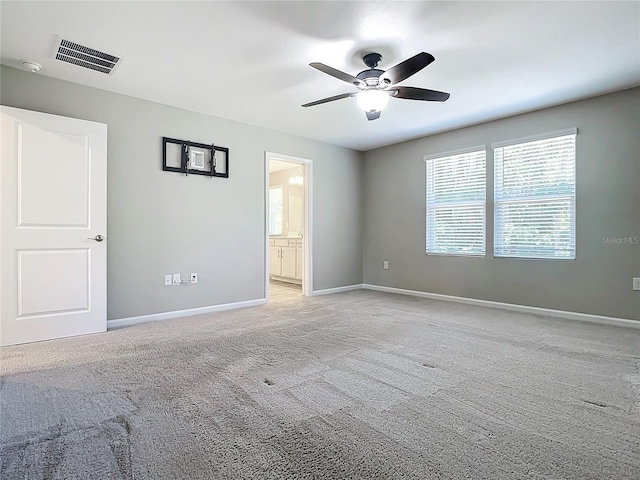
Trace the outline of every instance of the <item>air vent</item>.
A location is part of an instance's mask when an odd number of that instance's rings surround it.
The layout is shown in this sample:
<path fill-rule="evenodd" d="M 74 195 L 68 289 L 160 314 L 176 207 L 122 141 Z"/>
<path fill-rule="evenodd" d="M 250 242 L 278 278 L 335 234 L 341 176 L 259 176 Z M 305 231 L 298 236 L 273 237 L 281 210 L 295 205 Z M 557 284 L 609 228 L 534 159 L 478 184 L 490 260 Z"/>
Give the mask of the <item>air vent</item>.
<path fill-rule="evenodd" d="M 120 56 L 103 52 L 59 37 L 54 48 L 53 57 L 58 60 L 89 69 L 109 75 L 112 73 L 121 60 Z"/>

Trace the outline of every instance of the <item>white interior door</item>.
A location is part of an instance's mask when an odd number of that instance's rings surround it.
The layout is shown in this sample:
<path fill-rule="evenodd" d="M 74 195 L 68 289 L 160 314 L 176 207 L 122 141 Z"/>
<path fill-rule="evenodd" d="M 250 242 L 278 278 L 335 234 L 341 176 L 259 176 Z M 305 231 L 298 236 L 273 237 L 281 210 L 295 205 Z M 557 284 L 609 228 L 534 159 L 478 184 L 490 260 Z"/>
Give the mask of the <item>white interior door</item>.
<path fill-rule="evenodd" d="M 0 214 L 0 346 L 106 331 L 106 169 L 107 125 L 2 106 L 0 110 L 1 117 Z"/>

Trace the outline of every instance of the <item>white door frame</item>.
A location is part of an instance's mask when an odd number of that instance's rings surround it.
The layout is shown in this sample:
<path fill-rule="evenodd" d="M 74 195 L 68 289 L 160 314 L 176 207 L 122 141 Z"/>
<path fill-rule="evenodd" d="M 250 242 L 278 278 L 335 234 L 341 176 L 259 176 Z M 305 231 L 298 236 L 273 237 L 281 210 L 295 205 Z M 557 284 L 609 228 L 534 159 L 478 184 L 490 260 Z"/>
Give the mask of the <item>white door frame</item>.
<path fill-rule="evenodd" d="M 264 219 L 265 233 L 265 281 L 264 286 L 265 298 L 268 304 L 269 298 L 269 274 L 270 268 L 269 245 L 269 160 L 277 160 L 302 165 L 304 169 L 304 211 L 303 252 L 304 262 L 302 284 L 302 291 L 304 296 L 311 296 L 313 291 L 312 232 L 313 219 L 312 192 L 312 178 L 313 164 L 312 160 L 294 156 L 265 151 L 265 215 Z"/>

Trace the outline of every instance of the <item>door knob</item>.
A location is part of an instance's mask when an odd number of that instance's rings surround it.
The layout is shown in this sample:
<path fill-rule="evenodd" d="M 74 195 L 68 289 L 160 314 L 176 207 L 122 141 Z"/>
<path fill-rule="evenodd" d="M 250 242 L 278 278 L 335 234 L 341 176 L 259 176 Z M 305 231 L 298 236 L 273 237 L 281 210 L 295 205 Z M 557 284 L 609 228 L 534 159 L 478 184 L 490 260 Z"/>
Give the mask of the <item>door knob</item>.
<path fill-rule="evenodd" d="M 102 235 L 98 234 L 93 238 L 89 237 L 88 239 L 94 240 L 98 242 L 102 242 L 104 239 L 104 237 Z"/>

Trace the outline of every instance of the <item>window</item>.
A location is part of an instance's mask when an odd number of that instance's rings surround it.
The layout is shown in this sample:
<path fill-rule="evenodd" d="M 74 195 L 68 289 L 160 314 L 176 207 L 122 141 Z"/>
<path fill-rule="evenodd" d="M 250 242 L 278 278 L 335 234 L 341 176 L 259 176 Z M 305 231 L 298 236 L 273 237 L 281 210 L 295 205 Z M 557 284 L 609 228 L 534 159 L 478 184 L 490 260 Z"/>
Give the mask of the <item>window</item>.
<path fill-rule="evenodd" d="M 486 157 L 485 146 L 461 153 L 425 157 L 426 165 L 426 254 L 471 255 L 485 255 L 486 166 Z"/>
<path fill-rule="evenodd" d="M 269 187 L 269 235 L 282 235 L 283 217 L 283 186 Z"/>
<path fill-rule="evenodd" d="M 522 143 L 506 142 L 502 144 L 494 144 L 494 198 L 495 202 L 494 219 L 494 256 L 547 259 L 575 259 L 575 147 L 577 128 Z"/>

